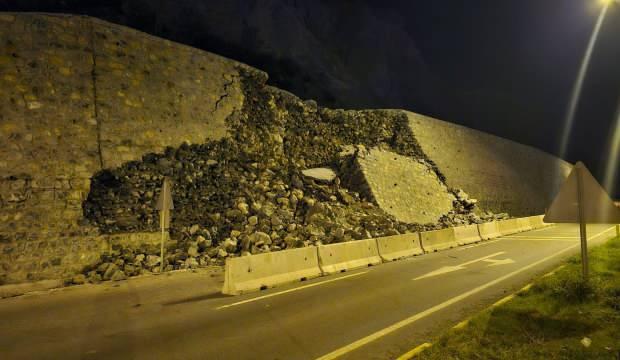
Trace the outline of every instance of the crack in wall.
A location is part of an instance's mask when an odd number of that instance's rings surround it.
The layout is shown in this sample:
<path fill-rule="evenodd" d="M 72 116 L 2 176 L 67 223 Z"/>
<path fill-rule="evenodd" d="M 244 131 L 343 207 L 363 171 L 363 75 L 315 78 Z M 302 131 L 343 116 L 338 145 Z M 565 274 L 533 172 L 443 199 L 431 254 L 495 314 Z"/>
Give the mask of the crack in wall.
<path fill-rule="evenodd" d="M 232 85 L 233 85 L 236 77 L 237 76 L 233 75 L 230 81 L 224 83 L 224 94 L 220 95 L 220 97 L 216 100 L 213 112 L 217 111 L 219 105 L 221 101 L 222 101 L 229 96 L 228 88 Z M 225 75 L 222 75 L 224 78 L 225 80 Z"/>
<path fill-rule="evenodd" d="M 93 114 L 96 124 L 97 146 L 100 168 L 103 169 L 104 167 L 101 144 L 101 125 L 98 114 L 98 106 L 97 83 L 97 73 L 96 75 L 97 60 L 95 46 L 95 42 L 94 25 L 92 20 L 89 20 L 90 28 L 90 34 L 92 66 L 91 73 L 92 86 L 93 106 Z"/>

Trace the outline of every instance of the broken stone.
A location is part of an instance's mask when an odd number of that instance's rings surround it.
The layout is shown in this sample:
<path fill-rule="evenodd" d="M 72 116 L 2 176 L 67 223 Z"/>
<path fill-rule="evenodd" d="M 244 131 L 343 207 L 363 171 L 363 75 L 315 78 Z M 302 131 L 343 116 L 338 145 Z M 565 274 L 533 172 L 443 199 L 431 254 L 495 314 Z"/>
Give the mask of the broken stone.
<path fill-rule="evenodd" d="M 586 337 L 585 337 L 581 340 L 581 344 L 586 348 L 589 348 L 591 346 L 592 340 L 590 338 Z"/>
<path fill-rule="evenodd" d="M 256 244 L 260 243 L 263 244 L 270 244 L 271 240 L 270 236 L 266 233 L 262 232 L 259 231 L 252 234 L 249 239 L 251 243 Z"/>
<path fill-rule="evenodd" d="M 84 284 L 87 280 L 86 276 L 83 274 L 78 274 L 72 277 L 74 278 L 71 279 L 71 283 L 78 285 Z"/>
<path fill-rule="evenodd" d="M 249 207 L 247 203 L 244 203 L 242 202 L 237 205 L 237 209 L 244 215 L 247 215 L 249 212 Z"/>
<path fill-rule="evenodd" d="M 105 280 L 110 280 L 115 273 L 119 270 L 117 265 L 115 264 L 110 264 L 105 271 L 105 272 L 102 277 L 104 281 Z"/>
<path fill-rule="evenodd" d="M 224 240 L 223 245 L 222 245 L 225 250 L 230 253 L 234 253 L 236 251 L 237 245 L 237 241 L 230 238 L 228 238 Z"/>
<path fill-rule="evenodd" d="M 124 280 L 128 277 L 126 275 L 123 271 L 119 270 L 116 270 L 112 276 L 110 278 L 111 281 L 117 281 Z M 105 277 L 104 278 L 105 280 Z"/>
<path fill-rule="evenodd" d="M 200 226 L 197 224 L 195 224 L 191 226 L 189 230 L 189 233 L 192 235 L 196 234 L 200 229 Z"/>
<path fill-rule="evenodd" d="M 187 252 L 188 256 L 193 257 L 194 257 L 198 256 L 199 252 L 198 251 L 198 247 L 197 245 L 193 245 L 189 247 Z"/>
<path fill-rule="evenodd" d="M 333 182 L 337 175 L 332 169 L 328 168 L 315 168 L 311 169 L 302 170 L 302 174 L 306 177 L 314 180 L 320 182 L 329 183 Z"/>
<path fill-rule="evenodd" d="M 88 274 L 88 281 L 92 283 L 98 283 L 102 281 L 102 276 L 95 271 L 90 271 Z"/>
<path fill-rule="evenodd" d="M 145 265 L 150 268 L 160 264 L 161 260 L 162 259 L 158 256 L 154 255 L 148 255 L 146 258 L 146 263 Z"/>
<path fill-rule="evenodd" d="M 195 269 L 199 267 L 199 262 L 193 257 L 191 257 L 186 259 L 183 265 L 183 268 L 188 269 Z"/>

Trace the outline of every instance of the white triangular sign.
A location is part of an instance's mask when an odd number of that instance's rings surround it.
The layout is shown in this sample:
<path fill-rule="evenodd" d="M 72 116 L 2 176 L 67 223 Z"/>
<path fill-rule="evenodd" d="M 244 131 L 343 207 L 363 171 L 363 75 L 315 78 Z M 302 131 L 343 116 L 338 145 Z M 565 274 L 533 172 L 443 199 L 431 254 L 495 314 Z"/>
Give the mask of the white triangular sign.
<path fill-rule="evenodd" d="M 582 195 L 582 209 L 583 221 L 586 223 L 593 223 L 616 224 L 620 223 L 620 209 L 616 207 L 607 193 L 591 174 L 582 162 L 578 162 L 574 167 L 547 211 L 543 220 L 548 223 L 580 223 L 579 210 L 579 198 L 578 191 L 579 181 L 578 177 L 580 172 L 581 179 Z"/>

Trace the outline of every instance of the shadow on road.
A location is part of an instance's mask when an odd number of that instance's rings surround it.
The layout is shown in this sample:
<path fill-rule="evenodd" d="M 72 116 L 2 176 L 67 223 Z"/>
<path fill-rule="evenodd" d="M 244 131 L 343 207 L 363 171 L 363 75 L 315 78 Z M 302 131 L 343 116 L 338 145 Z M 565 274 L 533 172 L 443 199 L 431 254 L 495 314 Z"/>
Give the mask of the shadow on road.
<path fill-rule="evenodd" d="M 215 292 L 217 293 L 211 293 L 203 295 L 191 297 L 174 301 L 163 303 L 163 306 L 169 306 L 182 304 L 195 302 L 208 300 L 215 299 L 231 297 L 231 295 L 226 295 L 219 292 Z"/>

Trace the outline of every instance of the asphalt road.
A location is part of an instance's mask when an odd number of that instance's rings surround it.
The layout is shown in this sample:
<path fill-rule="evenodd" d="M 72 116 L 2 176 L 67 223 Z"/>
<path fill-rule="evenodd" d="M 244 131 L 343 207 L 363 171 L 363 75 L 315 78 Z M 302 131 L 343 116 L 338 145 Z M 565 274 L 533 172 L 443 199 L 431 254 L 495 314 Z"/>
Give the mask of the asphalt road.
<path fill-rule="evenodd" d="M 467 246 L 254 293 L 235 297 L 221 295 L 222 273 L 215 270 L 145 277 L 116 283 L 88 285 L 0 300 L 0 359 L 343 359 L 387 359 L 394 358 L 526 284 L 533 277 L 553 269 L 562 259 L 579 251 L 578 225 L 559 225 Z M 591 247 L 615 235 L 612 225 L 591 225 L 588 229 Z"/>

